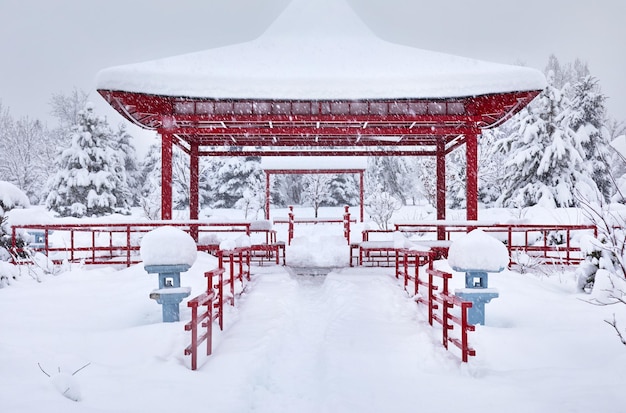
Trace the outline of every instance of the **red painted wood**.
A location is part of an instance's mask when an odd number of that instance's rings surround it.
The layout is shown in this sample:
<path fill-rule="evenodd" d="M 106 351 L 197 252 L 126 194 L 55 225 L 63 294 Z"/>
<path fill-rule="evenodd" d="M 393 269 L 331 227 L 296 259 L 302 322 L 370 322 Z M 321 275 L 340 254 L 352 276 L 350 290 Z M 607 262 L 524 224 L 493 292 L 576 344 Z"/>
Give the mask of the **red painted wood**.
<path fill-rule="evenodd" d="M 173 153 L 172 140 L 172 135 L 168 133 L 164 133 L 161 135 L 162 139 L 162 155 L 161 188 L 161 219 L 166 220 L 172 220 L 172 157 Z"/>
<path fill-rule="evenodd" d="M 478 137 L 475 135 L 467 135 L 466 138 L 466 220 L 478 220 Z"/>

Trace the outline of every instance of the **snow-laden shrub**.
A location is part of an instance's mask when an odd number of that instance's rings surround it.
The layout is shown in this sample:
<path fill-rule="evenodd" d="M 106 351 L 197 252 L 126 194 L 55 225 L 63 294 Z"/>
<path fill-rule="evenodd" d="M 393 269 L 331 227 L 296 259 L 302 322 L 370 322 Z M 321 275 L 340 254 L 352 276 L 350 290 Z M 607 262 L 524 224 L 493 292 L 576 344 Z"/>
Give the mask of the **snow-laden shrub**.
<path fill-rule="evenodd" d="M 378 225 L 380 229 L 388 230 L 389 226 L 389 222 L 394 212 L 400 209 L 402 205 L 400 201 L 387 192 L 383 191 L 376 191 L 367 198 L 365 202 L 365 208 L 373 221 Z"/>
<path fill-rule="evenodd" d="M 13 280 L 17 279 L 19 272 L 18 268 L 14 265 L 4 261 L 0 261 L 0 289 L 11 284 Z"/>
<path fill-rule="evenodd" d="M 16 208 L 26 208 L 30 206 L 29 200 L 25 193 L 13 184 L 5 181 L 0 181 L 0 260 L 5 261 L 9 260 L 11 256 L 10 248 L 12 243 L 11 234 L 11 230 L 8 224 L 5 213 Z M 25 247 L 25 241 L 23 237 L 19 236 L 16 242 L 16 247 L 21 248 Z"/>

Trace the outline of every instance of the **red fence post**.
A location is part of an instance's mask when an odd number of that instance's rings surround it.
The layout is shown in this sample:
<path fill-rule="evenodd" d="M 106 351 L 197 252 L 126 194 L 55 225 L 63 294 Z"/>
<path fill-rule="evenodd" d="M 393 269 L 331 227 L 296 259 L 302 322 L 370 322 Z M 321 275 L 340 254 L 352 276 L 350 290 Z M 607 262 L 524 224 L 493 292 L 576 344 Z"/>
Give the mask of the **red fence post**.
<path fill-rule="evenodd" d="M 468 362 L 469 356 L 475 356 L 475 351 L 469 347 L 468 336 L 468 331 L 474 331 L 474 326 L 468 324 L 467 317 L 468 319 L 468 309 L 472 306 L 472 302 L 462 302 L 461 305 L 461 317 L 462 321 L 461 326 L 462 357 L 462 362 Z"/>
<path fill-rule="evenodd" d="M 126 253 L 127 263 L 126 261 L 127 267 L 130 267 L 131 263 L 131 236 L 130 225 L 126 225 L 126 237 L 127 249 Z"/>
<path fill-rule="evenodd" d="M 198 345 L 197 338 L 197 330 L 198 326 L 197 317 L 197 306 L 191 306 L 192 313 L 191 328 L 191 366 L 192 370 L 197 370 L 197 349 Z"/>
<path fill-rule="evenodd" d="M 288 245 L 290 245 L 294 235 L 294 219 L 293 206 L 289 206 L 288 221 Z"/>
<path fill-rule="evenodd" d="M 343 219 L 344 221 L 344 236 L 346 239 L 348 243 L 349 246 L 350 242 L 350 230 L 351 232 L 350 225 L 350 219 L 349 206 L 345 204 L 344 208 L 345 210 Z"/>

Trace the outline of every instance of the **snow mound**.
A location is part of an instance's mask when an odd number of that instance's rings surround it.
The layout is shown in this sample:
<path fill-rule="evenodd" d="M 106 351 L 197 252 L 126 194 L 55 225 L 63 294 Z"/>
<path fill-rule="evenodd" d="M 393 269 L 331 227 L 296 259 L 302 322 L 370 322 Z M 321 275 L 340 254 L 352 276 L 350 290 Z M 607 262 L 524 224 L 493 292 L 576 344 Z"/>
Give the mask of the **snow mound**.
<path fill-rule="evenodd" d="M 251 246 L 251 242 L 250 237 L 246 235 L 243 235 L 233 239 L 229 239 L 222 241 L 219 245 L 219 250 L 233 250 L 237 248 L 245 248 Z"/>
<path fill-rule="evenodd" d="M 4 209 L 8 210 L 12 209 L 16 207 L 29 207 L 30 203 L 28 198 L 23 191 L 13 184 L 9 182 L 4 181 L 0 181 L 0 202 Z"/>
<path fill-rule="evenodd" d="M 191 236 L 183 231 L 177 228 L 169 226 L 164 226 L 149 232 L 143 238 L 141 242 L 140 251 L 141 257 L 145 266 L 186 264 L 191 267 L 197 259 L 197 248 L 195 242 Z"/>
<path fill-rule="evenodd" d="M 480 270 L 490 272 L 499 272 L 506 268 L 509 262 L 509 255 L 506 246 L 500 241 L 479 229 L 476 229 L 454 241 L 449 249 L 448 258 L 448 263 L 455 271 Z"/>

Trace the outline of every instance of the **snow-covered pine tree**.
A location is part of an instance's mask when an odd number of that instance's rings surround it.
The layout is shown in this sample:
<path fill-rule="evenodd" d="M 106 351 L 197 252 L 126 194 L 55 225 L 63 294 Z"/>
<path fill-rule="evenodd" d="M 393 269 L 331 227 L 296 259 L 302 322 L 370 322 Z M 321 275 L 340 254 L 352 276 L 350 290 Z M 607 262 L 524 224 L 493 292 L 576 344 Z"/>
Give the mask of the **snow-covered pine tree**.
<path fill-rule="evenodd" d="M 71 146 L 61 152 L 58 162 L 58 169 L 48 182 L 49 193 L 46 202 L 47 207 L 63 216 L 99 216 L 115 212 L 117 204 L 115 193 L 120 190 L 120 181 L 116 172 L 118 159 L 112 147 L 112 131 L 105 119 L 96 115 L 93 110 L 93 105 L 89 104 L 79 115 L 79 122 L 71 134 Z"/>
<path fill-rule="evenodd" d="M 330 205 L 335 206 L 352 205 L 350 206 L 358 205 L 359 201 L 359 194 L 358 183 L 354 174 L 340 174 L 331 177 L 330 188 L 330 195 L 327 204 Z"/>
<path fill-rule="evenodd" d="M 436 166 L 436 158 L 433 156 L 417 157 L 414 161 L 414 168 L 413 168 L 415 175 L 419 178 L 419 183 L 416 187 L 420 197 L 426 200 L 432 206 L 437 206 L 437 201 L 436 197 L 437 193 Z"/>
<path fill-rule="evenodd" d="M 466 151 L 464 147 L 455 150 L 446 157 L 446 203 L 448 207 L 454 209 L 465 208 L 466 202 L 466 166 L 467 164 L 465 156 Z"/>
<path fill-rule="evenodd" d="M 569 207 L 575 205 L 578 193 L 589 194 L 594 191 L 595 183 L 591 179 L 584 161 L 583 150 L 568 122 L 570 103 L 562 92 L 553 86 L 554 73 L 550 72 L 548 76 L 548 86 L 533 103 L 525 108 L 517 118 L 518 126 L 513 133 L 499 142 L 499 148 L 506 156 L 505 170 L 502 178 L 508 185 L 505 191 L 498 200 L 498 204 L 509 207 L 524 207 L 539 204 L 547 206 Z"/>
<path fill-rule="evenodd" d="M 478 187 L 479 191 L 478 196 L 480 202 L 487 206 L 493 206 L 498 198 L 505 191 L 506 183 L 502 179 L 502 166 L 506 161 L 504 154 L 497 149 L 497 143 L 513 132 L 510 126 L 513 122 L 508 122 L 494 129 L 484 130 L 478 142 L 478 158 L 479 162 Z"/>
<path fill-rule="evenodd" d="M 238 200 L 242 198 L 244 189 L 248 188 L 249 176 L 253 174 L 258 175 L 260 180 L 263 173 L 260 164 L 260 157 L 233 157 L 227 159 L 224 164 L 219 170 L 217 174 L 217 180 L 221 183 L 217 193 L 217 198 L 212 207 L 223 208 L 232 208 Z"/>
<path fill-rule="evenodd" d="M 133 137 L 127 132 L 126 125 L 120 124 L 117 131 L 114 136 L 114 148 L 121 160 L 124 175 L 120 176 L 120 180 L 126 185 L 121 191 L 124 195 L 126 203 L 130 206 L 139 206 L 139 201 L 141 194 L 140 175 L 139 164 L 135 147 L 132 142 Z M 118 198 L 118 208 L 124 207 L 123 201 Z M 118 168 L 120 173 L 122 168 Z"/>
<path fill-rule="evenodd" d="M 215 156 L 203 157 L 200 161 L 200 175 L 199 179 L 200 191 L 200 203 L 201 207 L 213 207 L 218 197 L 218 192 L 221 185 L 219 181 L 219 170 L 224 166 L 224 158 Z"/>
<path fill-rule="evenodd" d="M 596 79 L 590 76 L 586 76 L 573 85 L 573 97 L 568 121 L 583 149 L 584 159 L 587 165 L 591 170 L 591 175 L 605 201 L 609 199 L 614 189 L 610 177 L 609 162 L 611 155 L 609 144 L 609 133 L 605 125 L 605 102 L 606 98 L 602 93 Z"/>
<path fill-rule="evenodd" d="M 303 203 L 303 199 L 302 195 L 304 190 L 304 175 L 288 174 L 290 175 L 284 175 L 284 177 L 281 184 L 284 192 L 284 198 L 287 205 L 299 205 Z"/>
<path fill-rule="evenodd" d="M 280 207 L 284 207 L 288 205 L 287 198 L 287 188 L 286 177 L 289 175 L 271 175 L 270 182 L 270 202 L 273 206 Z"/>
<path fill-rule="evenodd" d="M 173 209 L 182 210 L 189 207 L 190 201 L 190 157 L 182 151 L 179 147 L 175 145 L 172 151 L 172 193 Z"/>
<path fill-rule="evenodd" d="M 149 219 L 156 220 L 161 218 L 161 149 L 160 145 L 154 144 L 149 147 L 148 152 L 140 165 L 140 177 L 139 182 L 141 186 L 139 204 L 142 208 L 145 216 Z"/>

